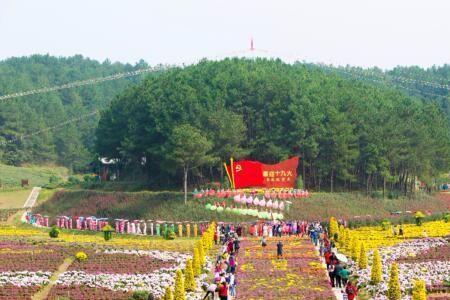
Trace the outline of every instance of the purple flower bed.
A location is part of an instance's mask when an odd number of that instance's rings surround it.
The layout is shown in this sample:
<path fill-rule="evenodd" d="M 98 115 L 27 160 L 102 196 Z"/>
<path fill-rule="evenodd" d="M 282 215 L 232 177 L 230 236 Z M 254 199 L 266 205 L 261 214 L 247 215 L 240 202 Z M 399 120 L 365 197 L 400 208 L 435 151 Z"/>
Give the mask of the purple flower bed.
<path fill-rule="evenodd" d="M 60 285 L 56 285 L 52 287 L 52 288 L 48 296 L 48 300 L 55 300 L 59 297 L 66 297 L 72 300 L 125 300 L 129 299 L 132 294 L 131 292 L 115 291 L 110 290 L 105 288 L 100 288 L 98 287 L 94 288 L 78 285 L 66 286 Z"/>

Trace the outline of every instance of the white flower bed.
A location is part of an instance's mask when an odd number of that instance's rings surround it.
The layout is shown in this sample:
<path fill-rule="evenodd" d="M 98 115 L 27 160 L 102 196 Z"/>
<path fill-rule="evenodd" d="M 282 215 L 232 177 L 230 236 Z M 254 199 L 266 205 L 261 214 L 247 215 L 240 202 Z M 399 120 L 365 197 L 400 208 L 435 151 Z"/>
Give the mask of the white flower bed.
<path fill-rule="evenodd" d="M 186 258 L 191 257 L 190 255 L 175 252 L 159 251 L 127 250 L 107 250 L 104 252 L 113 255 L 116 253 L 131 254 L 146 255 L 167 261 L 174 261 L 173 267 L 169 268 L 163 268 L 148 274 L 90 274 L 80 271 L 68 271 L 61 274 L 55 283 L 68 286 L 73 285 L 82 285 L 94 288 L 101 287 L 117 291 L 131 291 L 144 290 L 151 291 L 155 296 L 160 297 L 164 294 L 166 286 L 174 286 L 175 273 L 177 269 L 184 269 Z M 208 275 L 202 274 L 196 280 L 196 292 L 187 293 L 187 300 L 193 300 L 202 299 L 203 292 L 201 288 L 201 282 L 205 280 Z M 205 270 L 211 270 L 212 264 L 209 258 L 206 258 Z"/>
<path fill-rule="evenodd" d="M 51 272 L 35 272 L 22 271 L 18 272 L 0 272 L 0 286 L 3 285 L 10 284 L 22 287 L 26 286 L 41 285 L 48 284 L 51 276 Z"/>
<path fill-rule="evenodd" d="M 352 273 L 358 275 L 358 284 L 367 284 L 366 288 L 374 297 L 371 299 L 380 300 L 388 299 L 385 295 L 388 288 L 387 283 L 389 280 L 389 271 L 391 264 L 399 258 L 416 256 L 418 253 L 447 244 L 447 241 L 441 238 L 427 238 L 408 241 L 391 247 L 383 247 L 379 249 L 382 267 L 382 282 L 377 285 L 369 285 L 370 280 L 371 266 L 363 270 L 359 270 L 356 265 L 352 265 L 351 269 Z M 427 285 L 434 284 L 438 284 L 445 280 L 450 278 L 450 261 L 440 261 L 436 260 L 431 262 L 404 262 L 398 263 L 399 273 L 399 278 L 401 289 L 403 294 L 402 299 L 410 299 L 406 292 L 411 289 L 413 280 L 418 279 L 424 280 Z M 367 256 L 371 257 L 372 251 L 370 251 Z"/>
<path fill-rule="evenodd" d="M 106 254 L 117 254 L 115 253 L 125 254 L 145 256 L 149 256 L 156 259 L 164 261 L 172 261 L 172 260 L 178 263 L 184 262 L 188 258 L 192 258 L 192 256 L 190 255 L 178 252 L 163 251 L 155 250 L 150 251 L 146 250 L 124 250 L 108 249 L 103 252 Z"/>

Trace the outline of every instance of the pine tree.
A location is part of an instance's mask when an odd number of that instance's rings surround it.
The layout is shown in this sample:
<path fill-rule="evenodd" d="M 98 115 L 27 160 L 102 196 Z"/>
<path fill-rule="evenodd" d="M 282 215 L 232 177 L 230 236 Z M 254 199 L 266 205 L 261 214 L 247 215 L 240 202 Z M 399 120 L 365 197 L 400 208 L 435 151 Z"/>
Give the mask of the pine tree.
<path fill-rule="evenodd" d="M 361 243 L 360 253 L 359 258 L 358 265 L 360 269 L 364 269 L 367 268 L 367 258 L 365 249 L 364 244 L 365 243 Z"/>
<path fill-rule="evenodd" d="M 193 255 L 193 262 L 192 260 L 193 270 L 194 276 L 198 276 L 201 274 L 201 270 L 199 256 L 199 252 L 197 246 L 194 246 Z"/>
<path fill-rule="evenodd" d="M 333 217 L 331 217 L 329 221 L 329 234 L 330 238 L 334 238 L 334 235 L 339 233 L 339 229 L 338 224 L 335 218 Z"/>
<path fill-rule="evenodd" d="M 185 300 L 186 298 L 185 294 L 185 290 L 183 276 L 182 272 L 179 268 L 176 272 L 175 277 L 174 299 L 175 300 Z"/>
<path fill-rule="evenodd" d="M 371 271 L 371 284 L 375 285 L 381 282 L 382 278 L 382 274 L 381 261 L 378 249 L 376 248 L 375 248 L 373 253 L 373 257 Z"/>
<path fill-rule="evenodd" d="M 205 263 L 205 253 L 204 249 L 205 250 L 201 241 L 200 241 L 198 246 L 199 254 L 199 259 L 200 271 L 201 271 L 203 266 Z"/>
<path fill-rule="evenodd" d="M 390 276 L 388 284 L 388 288 L 387 295 L 389 300 L 400 300 L 401 298 L 401 293 L 398 275 L 398 268 L 397 263 L 393 262 L 391 266 L 390 272 Z"/>
<path fill-rule="evenodd" d="M 189 257 L 186 262 L 185 277 L 185 287 L 186 291 L 194 291 L 195 289 L 195 285 L 194 274 L 192 265 L 192 261 Z"/>
<path fill-rule="evenodd" d="M 344 231 L 345 238 L 344 241 L 343 249 L 346 251 L 348 251 L 350 247 L 351 238 L 349 229 L 347 227 Z"/>
<path fill-rule="evenodd" d="M 426 291 L 425 282 L 421 280 L 415 280 L 414 283 L 412 291 L 412 300 L 426 300 Z"/>
<path fill-rule="evenodd" d="M 173 300 L 173 296 L 171 288 L 168 286 L 167 288 L 166 286 L 165 292 L 163 296 L 162 300 Z"/>
<path fill-rule="evenodd" d="M 355 240 L 354 239 L 352 245 L 351 250 L 351 254 L 352 260 L 356 263 L 358 260 L 358 258 L 360 250 L 360 243 Z"/>

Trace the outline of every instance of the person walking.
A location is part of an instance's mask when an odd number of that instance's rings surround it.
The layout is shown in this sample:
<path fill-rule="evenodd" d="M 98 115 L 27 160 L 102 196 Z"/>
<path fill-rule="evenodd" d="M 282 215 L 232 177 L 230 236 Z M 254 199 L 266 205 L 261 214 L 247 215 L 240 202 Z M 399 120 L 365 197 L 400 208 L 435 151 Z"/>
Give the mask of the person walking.
<path fill-rule="evenodd" d="M 342 285 L 345 287 L 347 284 L 350 272 L 349 271 L 345 265 L 341 270 L 339 274 L 340 277 L 342 281 Z"/>
<path fill-rule="evenodd" d="M 228 300 L 228 286 L 225 280 L 223 280 L 219 286 L 218 291 L 220 300 Z"/>
<path fill-rule="evenodd" d="M 232 297 L 236 296 L 235 295 L 235 289 L 236 283 L 235 276 L 232 272 L 232 274 L 230 274 L 229 279 L 230 277 L 229 284 L 229 295 Z"/>
<path fill-rule="evenodd" d="M 283 245 L 281 239 L 277 244 L 277 259 L 283 258 Z"/>
<path fill-rule="evenodd" d="M 346 286 L 345 289 L 345 293 L 347 294 L 348 300 L 354 300 L 357 295 L 357 291 L 358 292 L 356 285 L 355 287 L 351 281 L 348 281 Z"/>
<path fill-rule="evenodd" d="M 343 268 L 339 261 L 338 261 L 334 268 L 334 275 L 336 284 L 335 286 L 339 288 L 342 288 L 342 283 L 340 274 L 343 269 Z"/>
<path fill-rule="evenodd" d="M 328 269 L 328 273 L 330 278 L 331 287 L 335 288 L 335 274 L 334 269 L 335 271 L 335 265 L 331 264 Z"/>
<path fill-rule="evenodd" d="M 330 251 L 326 251 L 324 254 L 325 264 L 326 262 L 327 269 L 329 269 L 331 264 L 331 253 Z"/>

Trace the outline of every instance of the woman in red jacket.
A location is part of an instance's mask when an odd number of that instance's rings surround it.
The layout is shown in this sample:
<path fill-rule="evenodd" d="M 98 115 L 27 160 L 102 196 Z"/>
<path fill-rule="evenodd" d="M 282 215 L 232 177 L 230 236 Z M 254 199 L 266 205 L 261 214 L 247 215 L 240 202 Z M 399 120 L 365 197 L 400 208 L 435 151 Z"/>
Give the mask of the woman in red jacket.
<path fill-rule="evenodd" d="M 347 293 L 348 300 L 354 300 L 357 295 L 358 289 L 357 291 L 357 287 L 353 285 L 351 281 L 348 281 L 346 286 L 345 289 L 346 295 Z"/>
<path fill-rule="evenodd" d="M 228 300 L 228 287 L 226 282 L 224 281 L 219 285 L 218 292 L 220 300 Z"/>

